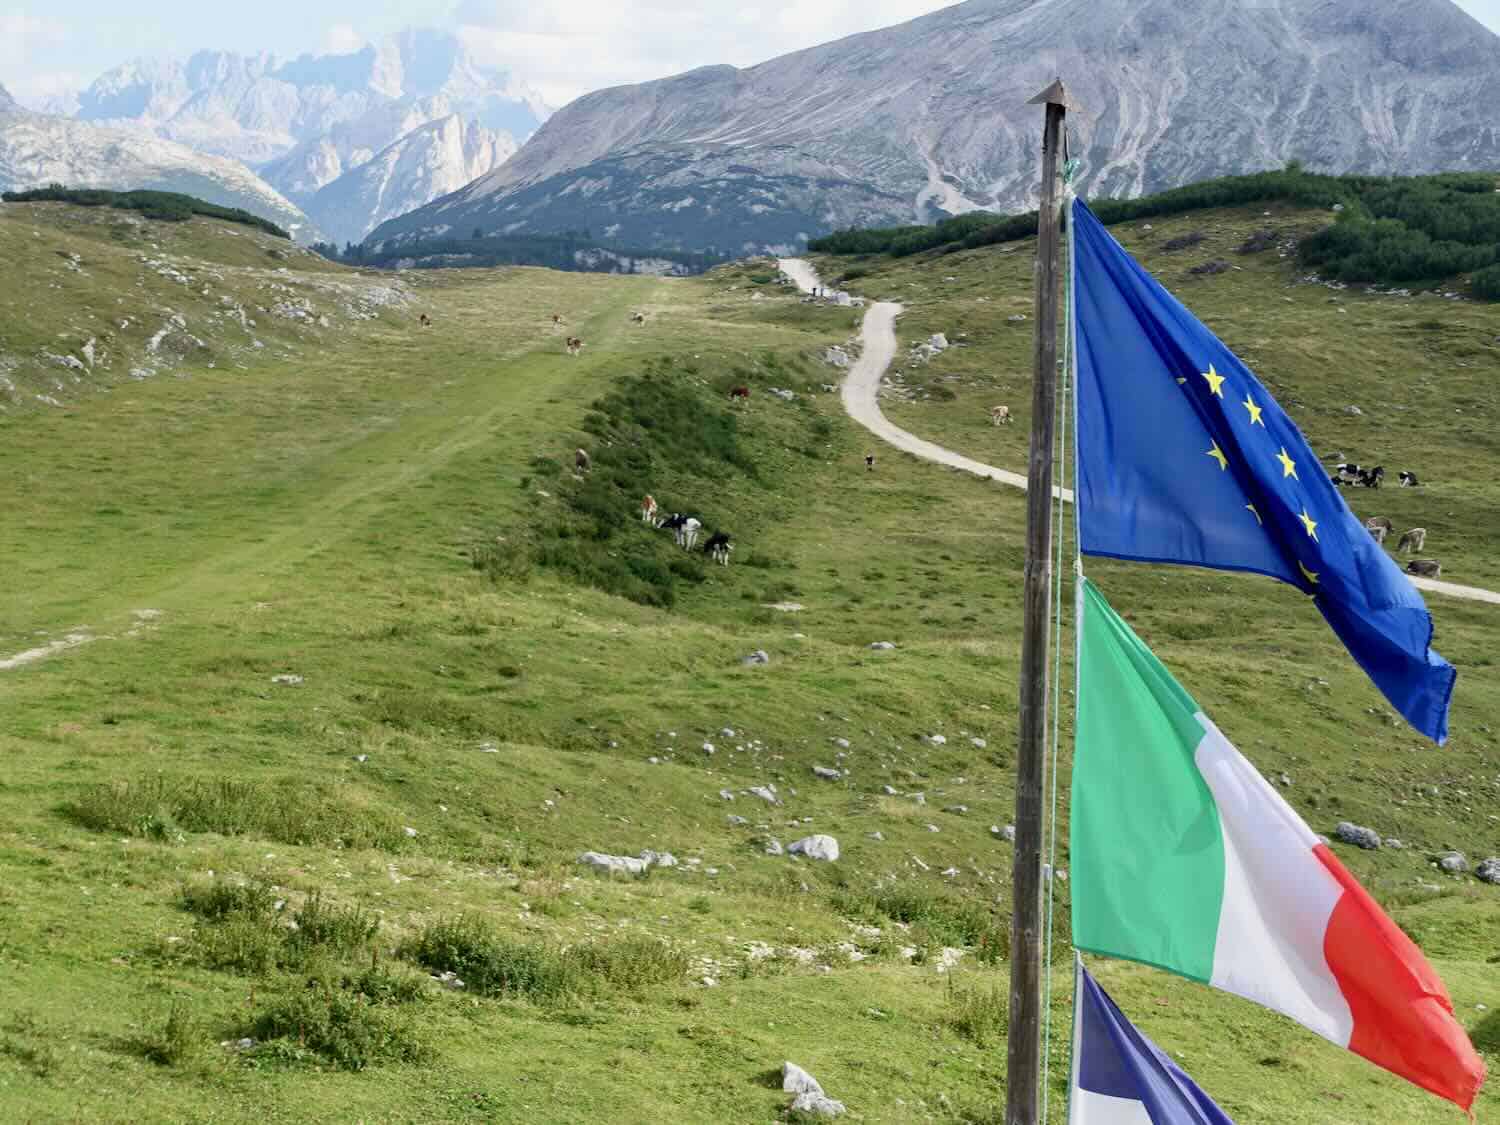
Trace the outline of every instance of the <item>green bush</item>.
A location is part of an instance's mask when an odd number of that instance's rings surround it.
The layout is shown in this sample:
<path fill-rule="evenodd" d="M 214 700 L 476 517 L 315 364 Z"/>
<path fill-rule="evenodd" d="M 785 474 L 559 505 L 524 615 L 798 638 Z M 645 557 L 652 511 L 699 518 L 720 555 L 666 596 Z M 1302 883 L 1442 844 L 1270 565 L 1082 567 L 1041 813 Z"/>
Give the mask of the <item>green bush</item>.
<path fill-rule="evenodd" d="M 331 906 L 324 901 L 320 892 L 313 892 L 294 915 L 295 928 L 287 936 L 288 946 L 305 953 L 316 947 L 336 955 L 346 956 L 366 948 L 379 930 L 379 920 L 359 906 Z"/>
<path fill-rule="evenodd" d="M 587 943 L 567 949 L 534 942 L 524 942 L 501 936 L 481 919 L 465 916 L 435 920 L 401 945 L 399 955 L 434 972 L 451 972 L 464 981 L 465 990 L 479 995 L 522 998 L 539 1003 L 557 1003 L 612 992 L 638 993 L 682 979 L 689 968 L 686 954 L 671 944 L 649 937 L 631 937 Z"/>
<path fill-rule="evenodd" d="M 553 1002 L 567 999 L 584 991 L 581 975 L 555 948 L 534 943 L 518 942 L 498 935 L 480 919 L 468 916 L 438 919 L 401 945 L 399 955 L 434 972 L 451 972 L 464 981 L 466 990 L 479 995 L 519 997 L 539 1002 Z"/>
<path fill-rule="evenodd" d="M 1387 284 L 1432 283 L 1477 270 L 1470 287 L 1476 296 L 1500 300 L 1500 278 L 1489 271 L 1500 263 L 1500 199 L 1492 173 L 1454 173 L 1420 177 L 1332 176 L 1311 174 L 1294 164 L 1282 170 L 1208 180 L 1137 199 L 1091 199 L 1093 211 L 1106 225 L 1207 209 L 1280 201 L 1317 209 L 1341 208 L 1340 220 L 1300 244 L 1301 263 L 1337 281 Z M 1013 241 L 1036 235 L 1036 212 L 1004 217 L 977 211 L 928 226 L 839 232 L 808 243 L 812 251 L 839 254 L 886 254 L 897 258 L 926 251 L 948 251 Z"/>
<path fill-rule="evenodd" d="M 959 986 L 951 975 L 947 982 L 947 1005 L 946 1022 L 961 1035 L 983 1048 L 1004 1040 L 1008 1032 L 1008 993 L 998 985 L 982 986 Z"/>
<path fill-rule="evenodd" d="M 82 206 L 108 206 L 116 209 L 136 211 L 153 220 L 172 222 L 184 221 L 197 215 L 250 226 L 283 239 L 289 239 L 290 235 L 279 226 L 242 209 L 218 206 L 184 194 L 144 190 L 121 192 L 98 189 L 68 188 L 57 183 L 44 188 L 0 193 L 3 202 L 62 202 Z"/>
<path fill-rule="evenodd" d="M 330 787 L 291 781 L 277 783 L 228 779 L 168 778 L 157 774 L 143 779 L 90 786 L 62 810 L 80 826 L 96 831 L 127 834 L 149 839 L 175 841 L 186 832 L 210 832 L 228 836 L 255 836 L 289 844 L 397 849 L 405 842 L 402 827 L 395 819 L 357 806 L 346 794 Z"/>
<path fill-rule="evenodd" d="M 136 1043 L 142 1056 L 158 1065 L 175 1066 L 190 1060 L 202 1047 L 202 1033 L 187 1001 L 180 998 L 173 1000 L 159 1025 L 145 1032 Z"/>
<path fill-rule="evenodd" d="M 364 995 L 318 982 L 274 1003 L 263 1012 L 247 1030 L 247 1035 L 262 1042 L 256 1054 L 293 1063 L 319 1059 L 343 1070 L 358 1071 L 382 1062 L 420 1062 L 429 1052 L 415 1039 L 404 1019 L 368 1002 Z"/>
<path fill-rule="evenodd" d="M 1470 281 L 1470 287 L 1473 295 L 1482 299 L 1493 301 L 1500 301 L 1500 263 L 1475 272 Z"/>

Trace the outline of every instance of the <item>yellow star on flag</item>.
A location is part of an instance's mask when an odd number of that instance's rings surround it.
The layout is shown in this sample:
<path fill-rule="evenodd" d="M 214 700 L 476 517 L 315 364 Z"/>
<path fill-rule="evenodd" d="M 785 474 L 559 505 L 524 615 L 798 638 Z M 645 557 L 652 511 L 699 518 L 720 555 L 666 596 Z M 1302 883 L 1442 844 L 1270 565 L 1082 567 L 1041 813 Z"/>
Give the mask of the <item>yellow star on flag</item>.
<path fill-rule="evenodd" d="M 1207 372 L 1202 373 L 1204 378 L 1208 381 L 1211 392 L 1218 397 L 1223 398 L 1221 386 L 1226 377 L 1218 374 L 1215 369 L 1213 364 L 1211 363 Z"/>
<path fill-rule="evenodd" d="M 1264 422 L 1260 419 L 1264 409 L 1254 403 L 1251 397 L 1247 394 L 1247 398 L 1242 404 L 1247 410 L 1249 414 L 1251 424 L 1260 424 L 1264 429 Z"/>
<path fill-rule="evenodd" d="M 1257 523 L 1263 526 L 1263 521 L 1258 512 L 1254 504 L 1248 504 L 1244 507 L 1254 515 L 1257 520 Z"/>
<path fill-rule="evenodd" d="M 1227 458 L 1215 441 L 1211 449 L 1205 454 L 1216 459 L 1219 463 L 1222 472 L 1227 470 Z"/>
<path fill-rule="evenodd" d="M 1309 570 L 1299 559 L 1298 564 L 1300 570 L 1303 576 L 1309 583 L 1314 585 L 1318 584 L 1318 574 Z"/>
<path fill-rule="evenodd" d="M 1317 522 L 1312 519 L 1304 507 L 1299 517 L 1303 523 L 1310 537 L 1317 542 L 1316 530 Z"/>
<path fill-rule="evenodd" d="M 1284 478 L 1288 476 L 1299 479 L 1297 476 L 1295 462 L 1290 458 L 1283 445 L 1278 455 L 1278 459 L 1281 463 L 1284 471 Z"/>

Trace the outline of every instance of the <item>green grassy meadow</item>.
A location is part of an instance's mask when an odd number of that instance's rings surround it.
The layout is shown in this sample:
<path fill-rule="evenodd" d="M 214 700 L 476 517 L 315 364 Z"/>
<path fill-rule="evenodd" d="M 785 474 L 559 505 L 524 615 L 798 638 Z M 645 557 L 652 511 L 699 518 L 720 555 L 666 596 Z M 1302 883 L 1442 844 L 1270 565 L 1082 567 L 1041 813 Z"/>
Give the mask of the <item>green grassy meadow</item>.
<path fill-rule="evenodd" d="M 6 205 L 0 240 L 23 264 L 0 278 L 0 347 L 17 390 L 0 416 L 0 661 L 71 634 L 88 640 L 0 675 L 0 1105 L 23 1121 L 764 1122 L 785 1119 L 780 1062 L 799 1062 L 860 1122 L 998 1122 L 1002 1118 L 1011 848 L 989 830 L 1011 821 L 1024 513 L 1022 494 L 883 451 L 865 472 L 866 435 L 845 420 L 817 354 L 855 331 L 856 313 L 800 305 L 753 262 L 683 282 L 515 269 L 402 274 L 403 303 L 336 318 L 351 298 L 314 284 L 390 285 L 310 259 L 266 260 L 251 238 L 205 220 L 121 233 L 60 206 Z M 1340 854 L 1429 953 L 1490 1065 L 1500 1053 L 1500 890 L 1432 866 L 1440 850 L 1500 856 L 1496 607 L 1432 599 L 1439 647 L 1461 670 L 1450 745 L 1439 751 L 1405 730 L 1297 593 L 1271 583 L 1179 569 L 1094 565 L 1094 579 L 1226 731 L 1320 832 L 1353 819 L 1408 847 Z M 1313 438 L 1371 462 L 1407 431 L 1427 490 L 1381 492 L 1382 511 L 1423 516 L 1446 579 L 1494 586 L 1489 432 L 1500 312 L 1437 299 L 1373 298 L 1302 287 L 1261 261 L 1199 283 L 1223 302 L 1209 318 L 1262 372 Z M 1313 1125 L 1453 1121 L 1458 1112 L 1264 1010 L 1136 965 L 1098 963 L 1097 974 L 1122 1007 L 1242 1123 Z M 1023 464 L 1029 324 L 1029 246 L 875 266 L 860 285 L 907 302 L 903 340 L 939 330 L 970 340 L 919 372 L 956 395 L 886 408 L 906 427 L 1002 465 Z M 216 332 L 147 379 L 127 376 L 150 336 L 114 329 L 121 364 L 48 388 L 37 351 L 78 346 L 108 316 L 148 321 L 173 306 L 194 326 L 222 301 L 264 304 L 269 283 L 309 299 L 315 319 Z M 733 566 L 690 560 L 636 516 L 640 488 L 735 535 Z M 1066 885 L 1059 885 L 1051 1091 L 1061 1114 L 1070 999 Z M 649 848 L 679 860 L 639 876 L 602 875 L 576 862 L 584 849 L 634 857 Z M 835 864 L 767 853 L 815 831 L 839 838 Z M 141 268 L 143 236 L 193 285 Z M 1019 413 L 1007 432 L 988 426 L 991 399 Z M 580 445 L 595 458 L 586 480 L 570 471 Z M 731 409 L 724 391 L 743 383 L 753 396 Z M 57 264 L 77 253 L 90 278 Z M 774 784 L 780 805 L 748 793 Z"/>

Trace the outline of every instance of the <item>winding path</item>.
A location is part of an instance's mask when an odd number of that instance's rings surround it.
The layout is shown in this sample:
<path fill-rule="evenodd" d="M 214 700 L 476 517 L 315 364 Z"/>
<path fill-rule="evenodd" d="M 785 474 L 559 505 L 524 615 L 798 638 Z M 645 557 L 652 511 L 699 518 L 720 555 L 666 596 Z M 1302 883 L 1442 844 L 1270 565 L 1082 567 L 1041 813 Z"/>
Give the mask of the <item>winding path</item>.
<path fill-rule="evenodd" d="M 842 384 L 841 400 L 848 415 L 882 440 L 921 459 L 941 464 L 1024 490 L 1028 482 L 1024 475 L 979 462 L 919 437 L 891 423 L 880 410 L 878 396 L 882 378 L 895 357 L 898 345 L 894 327 L 896 317 L 904 310 L 900 304 L 879 301 L 868 307 L 860 330 L 861 352 Z M 1500 605 L 1500 592 L 1414 576 L 1408 576 L 1417 588 L 1455 598 Z M 814 269 L 805 259 L 779 259 L 780 268 L 806 293 L 821 284 Z M 1071 489 L 1061 489 L 1062 498 L 1069 503 L 1073 498 Z"/>

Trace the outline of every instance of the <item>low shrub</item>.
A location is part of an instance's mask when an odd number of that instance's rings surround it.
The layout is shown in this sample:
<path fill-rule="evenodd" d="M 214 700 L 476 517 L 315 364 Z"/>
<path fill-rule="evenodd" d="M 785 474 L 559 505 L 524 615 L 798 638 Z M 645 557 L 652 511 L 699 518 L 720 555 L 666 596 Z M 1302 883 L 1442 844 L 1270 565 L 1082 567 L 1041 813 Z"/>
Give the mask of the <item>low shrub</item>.
<path fill-rule="evenodd" d="M 172 1001 L 164 1017 L 159 1024 L 143 1033 L 136 1044 L 143 1058 L 162 1066 L 176 1066 L 188 1061 L 198 1053 L 203 1044 L 202 1031 L 187 1001 L 178 997 Z"/>
<path fill-rule="evenodd" d="M 1005 1040 L 1008 1032 L 1008 993 L 998 985 L 982 986 L 961 986 L 950 975 L 947 986 L 945 1022 L 961 1035 L 981 1047 Z"/>
<path fill-rule="evenodd" d="M 230 779 L 168 778 L 158 775 L 135 780 L 90 786 L 62 810 L 76 823 L 88 829 L 168 842 L 180 840 L 186 832 L 211 832 L 228 836 L 255 836 L 289 844 L 398 849 L 405 840 L 401 825 L 391 817 L 360 807 L 348 792 L 331 787 L 293 781 L 276 783 Z"/>
<path fill-rule="evenodd" d="M 302 1062 L 317 1059 L 344 1070 L 359 1071 L 383 1062 L 420 1062 L 430 1053 L 414 1036 L 406 1019 L 369 1002 L 363 994 L 328 986 L 320 982 L 271 1004 L 245 1032 L 262 1044 L 256 1054 L 289 1062 Z"/>

